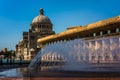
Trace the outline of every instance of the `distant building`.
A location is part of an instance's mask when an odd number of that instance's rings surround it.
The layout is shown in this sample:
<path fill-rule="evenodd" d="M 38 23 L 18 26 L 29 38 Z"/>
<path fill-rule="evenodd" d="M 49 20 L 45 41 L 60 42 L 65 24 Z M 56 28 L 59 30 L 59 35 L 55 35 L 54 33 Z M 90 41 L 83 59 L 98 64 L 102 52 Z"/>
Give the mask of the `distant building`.
<path fill-rule="evenodd" d="M 53 30 L 53 25 L 50 19 L 44 15 L 44 10 L 42 9 L 40 9 L 40 14 L 34 18 L 31 24 L 30 25 L 29 31 L 27 32 L 23 32 L 23 39 L 20 41 L 19 42 L 16 46 L 16 54 L 17 52 L 18 56 L 20 55 L 24 55 L 24 59 L 29 59 L 33 58 L 35 54 L 36 54 L 39 47 L 37 47 L 38 43 L 37 45 L 37 39 L 50 35 L 55 34 L 55 32 Z"/>
<path fill-rule="evenodd" d="M 7 48 L 2 48 L 1 52 L 7 52 Z"/>

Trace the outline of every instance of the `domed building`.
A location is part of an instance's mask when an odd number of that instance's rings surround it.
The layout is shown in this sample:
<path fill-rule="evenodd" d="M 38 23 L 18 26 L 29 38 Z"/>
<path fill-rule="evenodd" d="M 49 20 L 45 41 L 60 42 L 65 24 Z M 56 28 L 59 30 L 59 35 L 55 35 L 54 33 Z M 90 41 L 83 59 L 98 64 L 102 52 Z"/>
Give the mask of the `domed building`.
<path fill-rule="evenodd" d="M 37 39 L 40 38 L 50 35 L 55 34 L 55 32 L 53 30 L 53 25 L 51 21 L 48 17 L 44 15 L 44 11 L 41 7 L 40 12 L 40 14 L 38 16 L 34 17 L 34 18 L 31 23 L 30 26 L 29 31 L 27 32 L 23 32 L 23 37 L 22 41 L 19 42 L 16 46 L 16 52 L 20 55 L 24 55 L 24 58 L 33 58 L 34 56 L 37 52 L 39 47 L 37 47 Z"/>
<path fill-rule="evenodd" d="M 30 30 L 33 32 L 36 32 L 42 34 L 50 34 L 53 33 L 51 34 L 55 33 L 52 31 L 52 24 L 49 18 L 45 16 L 44 15 L 44 10 L 42 9 L 40 9 L 40 14 L 34 18 L 30 26 Z"/>

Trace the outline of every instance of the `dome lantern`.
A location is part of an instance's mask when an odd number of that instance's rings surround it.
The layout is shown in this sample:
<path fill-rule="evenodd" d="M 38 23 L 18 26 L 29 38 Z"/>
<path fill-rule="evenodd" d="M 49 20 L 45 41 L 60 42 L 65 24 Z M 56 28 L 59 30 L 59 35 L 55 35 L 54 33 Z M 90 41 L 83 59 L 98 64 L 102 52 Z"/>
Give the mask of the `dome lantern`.
<path fill-rule="evenodd" d="M 40 15 L 44 15 L 44 11 L 42 7 L 40 10 Z"/>
<path fill-rule="evenodd" d="M 31 24 L 37 23 L 46 24 L 51 24 L 52 25 L 51 21 L 50 20 L 47 16 L 44 15 L 44 11 L 42 7 L 40 10 L 40 14 L 37 16 L 33 18 L 35 19 L 33 19 Z"/>

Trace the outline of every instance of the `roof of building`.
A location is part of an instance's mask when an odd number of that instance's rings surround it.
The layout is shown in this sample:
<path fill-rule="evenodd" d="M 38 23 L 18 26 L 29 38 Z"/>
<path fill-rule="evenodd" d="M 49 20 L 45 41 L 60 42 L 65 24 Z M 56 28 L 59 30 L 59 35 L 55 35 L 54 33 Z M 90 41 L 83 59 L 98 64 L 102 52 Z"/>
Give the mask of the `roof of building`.
<path fill-rule="evenodd" d="M 44 11 L 41 7 L 40 12 L 40 14 L 33 19 L 32 24 L 37 23 L 45 23 L 52 24 L 49 18 L 48 17 L 44 15 Z"/>
<path fill-rule="evenodd" d="M 118 17 L 111 18 L 104 20 L 93 23 L 82 27 L 81 26 L 76 28 L 70 29 L 60 33 L 53 35 L 48 36 L 41 38 L 40 38 L 36 41 L 39 43 L 45 43 L 53 40 L 58 39 L 61 37 L 61 38 L 67 36 L 72 36 L 70 35 L 75 34 L 79 33 L 79 35 L 81 31 L 81 33 L 85 31 L 88 32 L 86 31 L 90 30 L 103 27 L 104 26 L 103 30 L 104 29 L 106 28 L 104 27 L 109 27 L 109 28 L 113 27 L 112 24 L 119 24 L 118 27 L 120 24 L 120 16 L 116 16 Z M 99 31 L 99 30 L 98 29 L 98 31 Z"/>

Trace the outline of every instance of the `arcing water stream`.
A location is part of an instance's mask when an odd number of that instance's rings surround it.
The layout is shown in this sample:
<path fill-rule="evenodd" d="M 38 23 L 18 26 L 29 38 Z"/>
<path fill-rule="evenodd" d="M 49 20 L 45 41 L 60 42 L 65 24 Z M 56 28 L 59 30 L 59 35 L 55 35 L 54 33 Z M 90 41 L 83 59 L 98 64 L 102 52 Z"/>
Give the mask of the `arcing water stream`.
<path fill-rule="evenodd" d="M 37 67 L 42 66 L 42 61 L 43 63 L 47 62 L 47 66 L 49 66 L 51 62 L 55 62 L 51 64 L 53 64 L 54 67 L 56 62 L 62 62 L 66 63 L 63 65 L 68 67 L 64 68 L 65 70 L 66 68 L 68 69 L 72 67 L 73 70 L 74 66 L 77 70 L 79 67 L 77 66 L 82 66 L 81 64 L 86 64 L 88 65 L 83 66 L 84 67 L 89 66 L 88 64 L 111 64 L 115 63 L 113 64 L 119 64 L 120 62 L 120 36 L 112 36 L 110 37 L 104 37 L 93 39 L 87 40 L 81 39 L 77 39 L 69 41 L 60 41 L 50 44 L 42 49 L 35 57 L 32 61 L 30 65 L 29 64 L 29 68 L 33 68 Z M 76 66 L 78 67 L 75 67 Z"/>

